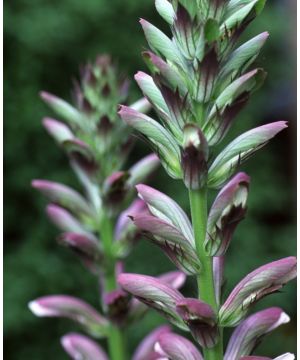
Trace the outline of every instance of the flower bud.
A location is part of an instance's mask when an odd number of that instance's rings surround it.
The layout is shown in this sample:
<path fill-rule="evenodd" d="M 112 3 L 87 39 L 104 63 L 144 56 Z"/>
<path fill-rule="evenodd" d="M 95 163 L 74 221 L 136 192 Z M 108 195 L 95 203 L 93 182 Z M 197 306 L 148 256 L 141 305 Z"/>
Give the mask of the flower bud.
<path fill-rule="evenodd" d="M 288 257 L 270 263 L 260 267 L 249 274 L 236 286 L 220 309 L 219 314 L 219 321 L 222 326 L 234 326 L 239 323 L 241 319 L 245 316 L 250 306 L 265 296 L 281 289 L 285 284 L 296 276 L 296 257 Z"/>
<path fill-rule="evenodd" d="M 189 298 L 185 298 L 176 302 L 176 307 L 177 311 L 187 325 L 190 329 L 192 334 L 195 339 L 202 347 L 207 348 L 211 348 L 217 343 L 218 339 L 218 330 L 216 324 L 216 317 L 211 307 L 207 304 L 197 299 Z"/>
<path fill-rule="evenodd" d="M 195 125 L 191 124 L 187 124 L 184 128 L 183 137 L 183 148 L 181 160 L 184 179 L 184 182 L 188 189 L 197 190 L 202 188 L 206 184 L 207 176 L 208 145 L 204 135 L 200 129 Z"/>
<path fill-rule="evenodd" d="M 29 303 L 29 308 L 36 316 L 43 317 L 63 317 L 68 318 L 80 324 L 93 336 L 98 337 L 102 337 L 107 335 L 108 328 L 108 324 L 107 320 L 92 307 L 83 301 L 71 296 L 61 295 L 53 295 L 39 298 Z"/>
<path fill-rule="evenodd" d="M 243 356 L 250 355 L 264 336 L 275 329 L 279 326 L 286 323 L 290 320 L 289 316 L 283 312 L 280 308 L 273 307 L 256 313 L 252 315 L 245 320 L 236 328 L 231 337 L 227 347 L 225 355 L 224 360 L 238 359 Z"/>
<path fill-rule="evenodd" d="M 232 178 L 224 188 L 220 191 L 211 207 L 208 218 L 207 233 L 204 244 L 205 250 L 209 256 L 223 256 L 227 250 L 231 240 L 234 231 L 239 222 L 243 219 L 246 212 L 246 203 L 248 195 L 248 190 L 250 178 L 244 173 L 239 173 Z"/>

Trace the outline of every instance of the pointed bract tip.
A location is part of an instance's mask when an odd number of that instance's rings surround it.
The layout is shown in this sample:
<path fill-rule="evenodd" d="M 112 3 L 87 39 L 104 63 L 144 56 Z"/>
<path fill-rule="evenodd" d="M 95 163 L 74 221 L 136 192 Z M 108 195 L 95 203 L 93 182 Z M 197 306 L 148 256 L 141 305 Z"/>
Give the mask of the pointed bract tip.
<path fill-rule="evenodd" d="M 43 316 L 45 315 L 45 311 L 43 307 L 40 305 L 38 301 L 34 300 L 28 303 L 28 307 L 33 314 L 37 316 Z"/>
<path fill-rule="evenodd" d="M 278 121 L 274 123 L 273 124 L 278 126 L 278 128 L 283 129 L 288 127 L 288 121 L 284 120 L 279 120 L 281 121 Z"/>
<path fill-rule="evenodd" d="M 136 114 L 137 112 L 137 111 L 125 105 L 120 105 L 119 104 L 118 113 L 123 119 L 123 115 L 124 116 L 128 115 L 129 116 L 133 114 Z"/>
<path fill-rule="evenodd" d="M 61 211 L 59 210 L 64 210 L 61 207 L 54 204 L 49 204 L 48 206 L 47 204 L 46 211 L 48 214 L 52 214 Z"/>
<path fill-rule="evenodd" d="M 148 25 L 150 23 L 148 21 L 142 18 L 140 18 L 139 22 L 142 26 L 143 27 Z"/>
<path fill-rule="evenodd" d="M 147 77 L 148 77 L 150 76 L 145 73 L 146 72 L 141 71 L 139 71 L 134 75 L 134 79 L 138 82 L 140 80 L 142 80 L 146 78 Z"/>
<path fill-rule="evenodd" d="M 269 32 L 266 31 L 262 33 L 261 36 L 263 39 L 267 39 L 270 35 Z"/>
<path fill-rule="evenodd" d="M 249 184 L 251 179 L 249 175 L 244 172 L 238 172 L 234 177 L 235 181 L 239 183 L 243 183 L 244 182 Z"/>
<path fill-rule="evenodd" d="M 117 111 L 119 115 L 125 107 L 126 108 L 127 107 L 121 104 L 119 104 L 117 110 Z"/>
<path fill-rule="evenodd" d="M 40 188 L 41 184 L 42 186 L 43 180 L 35 179 L 31 181 L 31 186 L 36 189 L 39 188 Z"/>
<path fill-rule="evenodd" d="M 137 184 L 135 187 L 136 189 L 139 193 L 143 191 L 143 190 L 147 190 L 148 186 L 144 184 L 140 183 L 141 184 Z"/>
<path fill-rule="evenodd" d="M 60 122 L 52 118 L 46 117 L 45 116 L 42 120 L 42 122 L 43 126 L 47 128 L 53 126 L 51 125 L 60 124 Z"/>
<path fill-rule="evenodd" d="M 125 284 L 126 282 L 127 277 L 128 279 L 128 274 L 126 274 L 122 273 L 118 275 L 117 278 L 117 283 L 121 286 Z"/>
<path fill-rule="evenodd" d="M 280 316 L 278 320 L 278 323 L 281 324 L 285 324 L 290 322 L 290 318 L 289 315 L 284 312 L 281 312 Z"/>
<path fill-rule="evenodd" d="M 40 93 L 39 91 L 39 95 L 43 101 L 44 100 L 46 102 L 51 102 L 56 99 L 56 96 L 50 93 L 45 91 L 41 91 Z"/>

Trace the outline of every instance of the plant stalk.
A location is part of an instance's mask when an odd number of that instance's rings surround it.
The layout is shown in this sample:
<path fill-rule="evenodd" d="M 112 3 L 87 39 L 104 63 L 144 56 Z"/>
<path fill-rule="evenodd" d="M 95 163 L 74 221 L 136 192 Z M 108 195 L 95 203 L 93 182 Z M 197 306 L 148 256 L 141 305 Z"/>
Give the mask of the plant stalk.
<path fill-rule="evenodd" d="M 198 293 L 198 298 L 210 305 L 217 315 L 218 311 L 218 306 L 215 295 L 212 260 L 212 257 L 206 255 L 204 251 L 204 243 L 206 235 L 207 221 L 207 188 L 203 188 L 199 190 L 189 190 L 190 205 L 192 221 L 194 231 L 196 250 L 200 261 L 202 265 L 201 273 L 197 275 Z M 218 343 L 212 348 L 203 350 L 205 360 L 223 360 L 223 334 L 222 329 L 219 329 L 219 333 L 220 337 Z"/>
<path fill-rule="evenodd" d="M 115 270 L 116 260 L 113 253 L 113 223 L 111 219 L 106 214 L 102 214 L 99 231 L 107 264 L 104 275 L 105 277 L 104 281 L 105 291 L 108 292 L 115 290 L 117 288 L 117 284 Z M 107 337 L 109 352 L 109 358 L 112 360 L 127 360 L 126 351 L 126 344 L 124 334 L 121 330 L 117 325 L 111 324 L 108 339 Z M 105 306 L 102 307 L 105 309 Z"/>

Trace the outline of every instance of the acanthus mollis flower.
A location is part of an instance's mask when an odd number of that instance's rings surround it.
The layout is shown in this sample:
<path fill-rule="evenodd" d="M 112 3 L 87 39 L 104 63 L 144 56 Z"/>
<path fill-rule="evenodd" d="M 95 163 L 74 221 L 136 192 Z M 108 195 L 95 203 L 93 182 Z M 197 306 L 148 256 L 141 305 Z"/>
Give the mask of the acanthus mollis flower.
<path fill-rule="evenodd" d="M 149 143 L 159 156 L 164 167 L 171 177 L 184 180 L 187 187 L 191 189 L 201 188 L 207 180 L 210 187 L 215 188 L 220 187 L 234 172 L 237 166 L 263 145 L 285 126 L 281 123 L 270 124 L 267 132 L 264 127 L 255 129 L 254 133 L 247 133 L 238 140 L 243 142 L 240 147 L 234 142 L 235 151 L 218 172 L 215 168 L 216 165 L 209 153 L 209 147 L 216 145 L 224 138 L 232 124 L 235 117 L 246 104 L 251 93 L 256 90 L 263 82 L 266 74 L 260 69 L 245 72 L 255 59 L 268 37 L 267 33 L 260 34 L 232 51 L 237 39 L 248 24 L 263 8 L 263 0 L 255 0 L 245 3 L 237 3 L 221 1 L 212 2 L 208 1 L 197 2 L 157 0 L 156 7 L 159 13 L 170 26 L 172 34 L 172 39 L 150 23 L 142 19 L 141 24 L 151 50 L 143 53 L 146 62 L 154 76 L 138 71 L 135 78 L 144 95 L 152 105 L 159 118 L 159 122 L 123 105 L 118 114 Z M 213 169 L 209 168 L 213 162 Z"/>
<path fill-rule="evenodd" d="M 129 217 L 133 214 L 142 214 L 146 212 L 147 208 L 145 202 L 140 199 L 135 199 L 128 208 L 121 212 L 117 219 L 114 231 L 114 235 L 115 243 L 114 241 L 115 252 L 119 258 L 123 258 L 128 255 L 133 245 L 138 241 L 140 230 L 136 228 L 132 222 Z"/>
<path fill-rule="evenodd" d="M 126 322 L 129 308 L 130 304 L 130 299 L 127 293 L 120 289 L 117 289 L 110 292 L 103 294 L 103 303 L 107 310 L 107 315 L 111 321 L 115 323 L 120 327 Z"/>
<path fill-rule="evenodd" d="M 176 290 L 179 290 L 184 284 L 186 280 L 186 276 L 183 272 L 179 271 L 172 271 L 170 272 L 164 273 L 158 276 L 157 277 L 158 280 L 162 282 Z M 131 322 L 138 320 L 142 318 L 149 308 L 148 306 L 147 306 L 142 302 L 133 297 L 130 302 L 129 307 L 128 316 L 128 320 Z"/>
<path fill-rule="evenodd" d="M 122 208 L 124 204 L 133 195 L 135 185 L 142 181 L 146 181 L 155 171 L 158 167 L 160 163 L 158 158 L 155 154 L 151 154 L 146 156 L 133 165 L 129 170 L 125 171 L 118 171 L 113 173 L 105 179 L 101 193 L 103 203 L 106 208 L 106 210 L 115 213 L 119 212 Z"/>
<path fill-rule="evenodd" d="M 75 214 L 82 219 L 94 216 L 95 214 L 93 207 L 82 195 L 73 189 L 65 185 L 47 180 L 42 180 L 38 179 L 32 181 L 32 187 L 40 191 L 44 195 L 51 201 L 69 210 Z"/>
<path fill-rule="evenodd" d="M 192 334 L 195 339 L 202 347 L 207 348 L 211 348 L 217 343 L 218 339 L 217 319 L 215 314 L 212 308 L 207 304 L 200 300 L 192 298 L 185 298 L 185 299 L 178 301 L 176 307 L 178 312 L 189 327 Z"/>
<path fill-rule="evenodd" d="M 32 301 L 28 305 L 30 309 L 36 316 L 43 317 L 61 317 L 68 318 L 82 325 L 88 333 L 95 337 L 103 337 L 107 336 L 109 324 L 108 320 L 90 305 L 79 299 L 71 296 L 63 295 L 52 295 L 48 296 L 42 297 Z"/>
<path fill-rule="evenodd" d="M 108 55 L 98 56 L 94 64 L 89 63 L 81 68 L 81 77 L 79 82 L 75 81 L 73 93 L 74 97 L 74 105 L 46 92 L 41 92 L 41 96 L 44 101 L 65 123 L 52 119 L 46 118 L 43 122 L 46 129 L 67 152 L 73 163 L 83 171 L 87 172 L 101 182 L 114 171 L 118 171 L 122 166 L 131 148 L 132 140 L 130 136 L 130 130 L 119 118 L 117 114 L 118 103 L 127 101 L 128 95 L 128 80 L 120 75 Z M 142 112 L 146 111 L 151 107 L 146 99 L 142 99 L 131 105 L 132 107 Z M 110 161 L 103 160 L 109 157 Z"/>
<path fill-rule="evenodd" d="M 219 313 L 219 321 L 222 326 L 236 326 L 247 313 L 250 306 L 265 296 L 275 292 L 282 288 L 286 283 L 296 277 L 296 257 L 287 257 L 262 266 L 247 275 L 232 291 L 225 302 L 221 307 Z"/>
<path fill-rule="evenodd" d="M 227 183 L 219 193 L 211 207 L 208 218 L 207 233 L 204 245 L 206 253 L 211 256 L 223 256 L 225 253 L 230 243 L 234 231 L 239 222 L 243 219 L 246 212 L 246 204 L 248 195 L 250 178 L 244 173 L 238 173 Z"/>
<path fill-rule="evenodd" d="M 101 271 L 101 266 L 104 264 L 105 258 L 101 244 L 96 240 L 94 236 L 89 236 L 86 234 L 82 234 L 74 232 L 64 232 L 57 239 L 58 243 L 68 248 L 74 252 L 80 259 L 87 268 L 93 273 L 98 275 Z"/>
<path fill-rule="evenodd" d="M 153 308 L 163 315 L 172 323 L 183 330 L 190 330 L 197 342 L 204 347 L 211 347 L 215 345 L 218 339 L 218 335 L 216 327 L 216 315 L 209 305 L 197 299 L 186 298 L 177 290 L 160 279 L 149 276 L 125 273 L 118 276 L 118 282 L 123 289 L 131 294 L 138 300 Z"/>
<path fill-rule="evenodd" d="M 108 360 L 108 357 L 104 351 L 100 346 L 100 345 L 93 340 L 88 337 L 78 333 L 68 333 L 61 338 L 61 343 L 64 349 L 73 360 L 83 359 L 88 360 Z"/>
<path fill-rule="evenodd" d="M 201 266 L 196 252 L 194 236 L 192 226 L 187 216 L 177 203 L 166 195 L 146 185 L 138 184 L 137 189 L 139 196 L 147 205 L 148 209 L 148 213 L 138 214 L 130 214 L 134 223 L 150 241 L 159 246 L 165 253 L 175 264 L 178 268 L 188 274 L 194 274 L 199 273 Z"/>
<path fill-rule="evenodd" d="M 264 336 L 275 329 L 281 325 L 286 323 L 290 320 L 289 316 L 285 313 L 279 308 L 273 307 L 256 313 L 252 315 L 242 322 L 235 330 L 232 335 L 228 344 L 224 358 L 224 360 L 237 360 L 244 356 L 250 355 Z"/>

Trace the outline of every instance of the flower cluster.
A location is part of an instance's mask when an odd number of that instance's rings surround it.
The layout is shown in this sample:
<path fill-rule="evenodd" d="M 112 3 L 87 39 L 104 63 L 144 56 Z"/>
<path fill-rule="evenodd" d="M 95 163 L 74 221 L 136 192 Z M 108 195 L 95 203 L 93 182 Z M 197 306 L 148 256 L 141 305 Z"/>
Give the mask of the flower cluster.
<path fill-rule="evenodd" d="M 129 298 L 116 282 L 116 277 L 123 272 L 123 259 L 128 255 L 139 236 L 140 231 L 130 221 L 127 214 L 143 214 L 146 210 L 145 203 L 139 199 L 134 199 L 136 184 L 147 179 L 160 164 L 156 154 L 150 154 L 136 163 L 127 170 L 123 170 L 125 161 L 133 144 L 130 128 L 123 123 L 117 114 L 118 103 L 127 100 L 128 79 L 118 79 L 116 70 L 108 56 L 97 56 L 95 63 L 84 66 L 81 70 L 81 81 L 74 83 L 74 91 L 75 105 L 70 104 L 49 93 L 42 92 L 41 97 L 56 113 L 62 121 L 46 117 L 42 124 L 68 156 L 71 166 L 83 187 L 83 194 L 66 185 L 46 180 L 34 180 L 31 185 L 51 201 L 46 210 L 48 217 L 62 233 L 58 236 L 58 242 L 72 250 L 80 259 L 87 269 L 95 275 L 100 283 L 102 301 L 102 314 L 81 299 L 63 295 L 54 295 L 42 297 L 30 302 L 29 306 L 32 312 L 38 316 L 65 317 L 79 323 L 90 336 L 98 338 L 105 337 L 109 339 L 114 328 L 120 328 L 132 321 L 139 319 L 148 308 L 140 302 Z M 75 358 L 81 357 L 95 359 L 107 358 L 101 349 L 91 340 L 79 334 L 69 334 L 62 339 L 62 343 L 67 352 Z M 171 272 L 161 276 L 161 281 L 177 289 L 185 282 L 185 275 L 180 272 Z M 143 98 L 131 106 L 140 111 L 148 111 L 149 102 Z"/>
<path fill-rule="evenodd" d="M 170 26 L 171 38 L 145 20 L 140 20 L 150 49 L 142 54 L 153 76 L 138 71 L 135 78 L 145 98 L 130 106 L 120 105 L 119 120 L 116 109 L 117 104 L 126 102 L 127 80 L 119 81 L 108 57 L 102 56 L 82 69 L 81 81 L 74 86 L 75 107 L 48 93 L 42 93 L 42 97 L 67 123 L 51 119 L 44 119 L 44 126 L 67 153 L 72 167 L 84 187 L 85 196 L 64 185 L 37 179 L 32 184 L 52 201 L 47 210 L 48 216 L 62 232 L 59 242 L 73 249 L 88 268 L 99 277 L 102 296 L 102 314 L 81 300 L 69 296 L 55 295 L 40 298 L 30 303 L 30 308 L 36 315 L 66 317 L 80 323 L 91 337 L 108 337 L 111 360 L 122 360 L 127 357 L 122 344 L 120 329 L 126 324 L 141 317 L 148 307 L 156 310 L 176 327 L 191 334 L 196 344 L 174 332 L 167 326 L 160 327 L 147 336 L 133 355 L 134 360 L 166 359 L 173 360 L 262 360 L 270 358 L 251 355 L 262 337 L 289 321 L 288 315 L 280 308 L 272 307 L 248 316 L 251 306 L 262 298 L 279 290 L 296 276 L 296 257 L 289 257 L 273 261 L 252 271 L 239 282 L 225 299 L 223 290 L 225 258 L 236 228 L 245 217 L 251 177 L 242 172 L 237 172 L 238 167 L 288 125 L 283 120 L 253 128 L 238 136 L 217 153 L 216 145 L 221 145 L 239 112 L 244 108 L 253 92 L 261 86 L 266 74 L 261 68 L 249 70 L 269 35 L 265 32 L 236 47 L 241 34 L 263 9 L 265 0 L 155 0 L 156 10 Z M 155 277 L 124 272 L 121 260 L 128 254 L 138 235 L 143 235 L 146 239 L 160 248 L 179 270 Z M 188 191 L 190 203 L 190 216 L 170 197 L 142 183 L 158 165 L 159 160 L 171 178 L 182 180 Z M 107 355 L 94 341 L 80 334 L 71 333 L 62 337 L 62 345 L 73 359 L 108 360 Z M 153 148 L 154 153 L 141 160 L 127 171 L 122 169 L 131 146 L 130 127 Z M 179 291 L 188 274 L 197 280 L 198 298 L 186 297 Z M 236 326 L 224 351 L 223 346 L 223 329 Z M 209 189 L 219 189 L 216 198 L 208 209 L 207 193 Z M 151 103 L 158 121 L 144 114 Z M 279 360 L 293 360 L 294 355 L 287 353 L 275 358 Z M 132 200 L 136 188 L 139 198 Z"/>
<path fill-rule="evenodd" d="M 143 275 L 122 273 L 117 279 L 123 289 L 150 307 L 155 309 L 174 325 L 190 333 L 203 350 L 204 359 L 223 360 L 223 328 L 237 326 L 231 337 L 224 356 L 225 360 L 265 359 L 251 355 L 259 339 L 280 325 L 289 321 L 289 317 L 279 308 L 271 308 L 257 313 L 245 319 L 252 304 L 267 295 L 275 292 L 296 276 L 296 259 L 292 257 L 281 259 L 260 267 L 249 274 L 235 287 L 223 303 L 222 291 L 225 257 L 235 229 L 246 213 L 250 179 L 246 173 L 235 173 L 238 167 L 286 126 L 283 120 L 252 129 L 240 135 L 228 144 L 217 155 L 215 146 L 222 142 L 240 111 L 246 104 L 251 94 L 259 88 L 266 75 L 262 69 L 247 70 L 259 53 L 269 34 L 263 33 L 236 48 L 236 43 L 245 28 L 261 11 L 264 5 L 264 0 L 243 1 L 186 0 L 156 0 L 155 5 L 158 12 L 170 26 L 171 38 L 145 20 L 140 21 L 151 50 L 142 54 L 153 76 L 138 71 L 135 78 L 141 90 L 155 110 L 158 121 L 128 106 L 122 105 L 118 113 L 157 154 L 164 168 L 172 178 L 182 180 L 189 191 L 191 220 L 173 199 L 141 183 L 136 186 L 140 198 L 146 203 L 147 209 L 144 213 L 130 216 L 136 227 L 140 229 L 148 240 L 160 247 L 178 269 L 197 278 L 199 298 L 185 297 L 178 291 L 155 278 Z M 200 352 L 180 338 L 169 334 L 168 341 L 157 340 L 152 349 L 158 358 L 175 359 L 202 359 Z M 207 212 L 207 189 L 220 189 L 215 200 Z M 284 354 L 276 359 L 294 359 L 293 354 Z"/>

